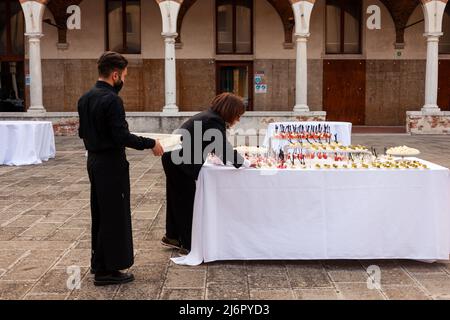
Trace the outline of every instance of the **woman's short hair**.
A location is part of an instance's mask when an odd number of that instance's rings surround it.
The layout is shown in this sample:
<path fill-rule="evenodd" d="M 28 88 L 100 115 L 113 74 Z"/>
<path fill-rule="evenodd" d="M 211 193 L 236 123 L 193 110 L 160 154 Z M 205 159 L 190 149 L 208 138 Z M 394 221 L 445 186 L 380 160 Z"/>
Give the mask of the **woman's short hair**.
<path fill-rule="evenodd" d="M 245 113 L 246 109 L 244 102 L 242 98 L 231 93 L 222 93 L 214 98 L 211 104 L 211 109 L 220 115 L 223 120 L 228 124 L 232 124 L 236 121 Z"/>
<path fill-rule="evenodd" d="M 115 52 L 108 51 L 103 53 L 101 57 L 97 60 L 98 70 L 99 76 L 107 78 L 115 71 L 119 71 L 121 72 L 127 68 L 128 64 L 127 59 L 120 54 Z"/>

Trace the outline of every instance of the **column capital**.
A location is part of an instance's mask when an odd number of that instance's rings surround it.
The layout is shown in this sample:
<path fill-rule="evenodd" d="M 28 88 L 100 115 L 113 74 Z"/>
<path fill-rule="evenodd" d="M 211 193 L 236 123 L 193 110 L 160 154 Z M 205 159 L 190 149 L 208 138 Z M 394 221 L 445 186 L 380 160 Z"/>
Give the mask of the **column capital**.
<path fill-rule="evenodd" d="M 294 35 L 298 42 L 299 41 L 303 40 L 307 41 L 311 34 L 309 33 L 295 33 Z"/>
<path fill-rule="evenodd" d="M 442 35 L 443 37 L 443 32 L 427 32 L 422 35 L 427 38 L 427 41 L 439 41 L 439 39 Z"/>
<path fill-rule="evenodd" d="M 162 35 L 164 39 L 174 39 L 174 40 L 178 37 L 178 33 L 162 32 L 161 35 Z"/>
<path fill-rule="evenodd" d="M 24 35 L 28 37 L 29 39 L 29 41 L 33 41 L 40 40 L 44 35 L 43 33 L 39 33 L 33 32 L 31 33 L 25 33 Z"/>

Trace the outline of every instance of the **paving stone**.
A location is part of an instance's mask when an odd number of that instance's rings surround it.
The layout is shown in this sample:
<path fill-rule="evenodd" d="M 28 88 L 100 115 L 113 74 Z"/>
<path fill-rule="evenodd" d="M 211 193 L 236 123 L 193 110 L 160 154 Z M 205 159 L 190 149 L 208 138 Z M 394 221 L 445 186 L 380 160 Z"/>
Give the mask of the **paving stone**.
<path fill-rule="evenodd" d="M 159 293 L 161 290 L 161 282 L 137 281 L 133 282 L 128 284 L 121 285 L 117 293 L 114 297 L 115 300 L 154 300 L 158 298 Z"/>
<path fill-rule="evenodd" d="M 68 295 L 72 290 L 68 285 L 68 280 L 70 276 L 67 272 L 67 270 L 63 268 L 53 269 L 46 273 L 43 277 L 36 285 L 30 293 L 37 294 L 61 294 Z"/>
<path fill-rule="evenodd" d="M 165 234 L 166 233 L 166 229 L 163 227 L 151 227 L 149 232 L 146 235 L 145 240 L 161 240 Z"/>
<path fill-rule="evenodd" d="M 16 300 L 20 299 L 25 295 L 27 291 L 31 289 L 33 282 L 23 281 L 0 281 L 0 300 Z"/>
<path fill-rule="evenodd" d="M 382 285 L 382 290 L 387 297 L 391 300 L 429 300 L 430 298 L 426 293 L 421 290 L 416 286 L 392 286 Z"/>
<path fill-rule="evenodd" d="M 60 228 L 54 233 L 45 240 L 52 241 L 75 241 L 79 239 L 85 231 L 85 229 L 70 229 Z"/>
<path fill-rule="evenodd" d="M 15 220 L 12 221 L 5 226 L 5 227 L 9 227 L 22 228 L 28 227 L 43 218 L 43 216 L 27 215 L 24 215 L 20 216 Z"/>
<path fill-rule="evenodd" d="M 282 275 L 272 275 L 252 274 L 248 274 L 248 281 L 250 289 L 274 288 L 290 288 L 289 281 L 286 274 Z"/>
<path fill-rule="evenodd" d="M 250 299 L 255 300 L 293 300 L 294 298 L 294 293 L 291 289 L 287 288 L 283 288 L 285 289 L 251 289 L 250 292 Z"/>
<path fill-rule="evenodd" d="M 247 284 L 248 280 L 246 271 L 245 266 L 209 266 L 207 270 L 207 283 L 226 284 Z"/>
<path fill-rule="evenodd" d="M 250 300 L 249 288 L 245 285 L 229 285 L 210 283 L 212 284 L 208 284 L 206 291 L 206 300 Z"/>
<path fill-rule="evenodd" d="M 11 266 L 15 263 L 24 255 L 26 251 L 24 250 L 1 250 L 0 248 L 0 275 L 5 272 Z"/>
<path fill-rule="evenodd" d="M 86 267 L 90 267 L 91 254 L 91 250 L 87 249 L 73 249 L 69 251 L 60 259 L 61 260 L 57 263 L 57 267 L 66 267 L 73 266 Z"/>
<path fill-rule="evenodd" d="M 323 287 L 333 287 L 333 286 L 327 273 L 323 266 L 319 263 L 306 264 L 292 264 L 287 266 L 288 274 L 290 283 L 292 288 L 300 288 Z"/>
<path fill-rule="evenodd" d="M 27 229 L 25 228 L 21 228 L 3 227 L 5 228 L 0 228 L 0 241 L 6 241 L 14 239 L 17 236 L 22 233 Z"/>
<path fill-rule="evenodd" d="M 294 289 L 294 292 L 296 299 L 301 300 L 335 300 L 339 299 L 338 293 L 337 293 L 336 289 L 326 288 L 315 288 L 313 289 Z"/>
<path fill-rule="evenodd" d="M 436 263 L 428 263 L 416 261 L 401 261 L 400 263 L 402 267 L 406 269 L 409 272 L 413 274 L 428 273 L 444 273 L 444 267 L 446 267 L 442 264 Z"/>
<path fill-rule="evenodd" d="M 31 240 L 42 240 L 44 239 L 54 232 L 60 225 L 59 223 L 37 223 L 18 236 L 21 238 Z"/>
<path fill-rule="evenodd" d="M 450 299 L 450 276 L 446 274 L 442 275 L 443 274 L 437 274 L 429 273 L 427 274 L 424 273 L 420 274 L 413 275 L 418 281 L 434 299 Z"/>
<path fill-rule="evenodd" d="M 35 294 L 29 293 L 31 294 L 27 294 L 24 298 L 24 300 L 29 300 L 48 301 L 53 300 L 60 301 L 64 300 L 67 298 L 67 294 L 59 294 L 39 293 Z"/>
<path fill-rule="evenodd" d="M 337 282 L 366 282 L 368 278 L 368 274 L 358 261 L 326 261 L 325 264 L 326 269 L 332 281 Z"/>
<path fill-rule="evenodd" d="M 62 252 L 40 250 L 38 251 L 32 251 L 29 255 L 25 257 L 16 264 L 8 272 L 4 274 L 1 280 L 17 280 L 21 281 L 36 280 L 36 281 L 55 263 L 58 256 Z"/>
<path fill-rule="evenodd" d="M 160 264 L 165 264 L 167 265 L 172 254 L 171 251 L 165 250 L 151 250 L 139 249 L 136 254 L 135 257 L 135 266 L 147 265 Z"/>
<path fill-rule="evenodd" d="M 136 280 L 139 281 L 143 281 L 163 283 L 166 275 L 167 269 L 166 265 L 154 264 L 153 265 L 135 266 L 133 266 L 130 270 L 134 275 Z"/>
<path fill-rule="evenodd" d="M 206 272 L 202 270 L 200 271 L 196 270 L 194 271 L 186 269 L 186 270 L 175 269 L 169 268 L 167 275 L 166 281 L 164 285 L 165 288 L 176 289 L 190 288 L 195 289 L 204 288 L 206 281 Z"/>
<path fill-rule="evenodd" d="M 165 300 L 203 300 L 205 296 L 205 289 L 163 289 L 162 293 L 161 294 L 160 299 Z"/>
<path fill-rule="evenodd" d="M 336 287 L 341 296 L 345 299 L 354 300 L 383 300 L 384 298 L 380 291 L 375 289 L 372 290 L 367 288 L 367 283 L 336 283 Z"/>

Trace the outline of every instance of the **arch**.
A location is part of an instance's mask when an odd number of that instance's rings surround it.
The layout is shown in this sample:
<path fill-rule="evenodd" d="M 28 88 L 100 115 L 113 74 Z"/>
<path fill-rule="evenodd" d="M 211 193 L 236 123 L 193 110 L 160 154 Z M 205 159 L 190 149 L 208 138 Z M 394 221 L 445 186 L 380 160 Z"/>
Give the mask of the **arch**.
<path fill-rule="evenodd" d="M 277 12 L 282 22 L 284 30 L 285 36 L 285 43 L 289 44 L 293 43 L 293 29 L 295 24 L 293 12 L 289 0 L 267 0 Z M 198 1 L 196 0 L 184 0 L 180 9 L 177 24 L 177 31 L 178 35 L 177 39 L 177 43 L 181 43 L 181 29 L 184 18 L 189 9 Z"/>
<path fill-rule="evenodd" d="M 395 25 L 396 33 L 396 44 L 395 44 L 397 48 L 404 48 L 404 40 L 405 28 L 407 24 L 410 17 L 421 2 L 420 0 L 380 0 L 387 8 L 390 13 Z"/>
<path fill-rule="evenodd" d="M 83 0 L 48 0 L 47 7 L 53 16 L 55 21 L 54 25 L 58 30 L 58 43 L 67 43 L 67 28 L 66 21 L 69 16 L 67 13 L 67 8 L 71 5 L 79 5 Z"/>

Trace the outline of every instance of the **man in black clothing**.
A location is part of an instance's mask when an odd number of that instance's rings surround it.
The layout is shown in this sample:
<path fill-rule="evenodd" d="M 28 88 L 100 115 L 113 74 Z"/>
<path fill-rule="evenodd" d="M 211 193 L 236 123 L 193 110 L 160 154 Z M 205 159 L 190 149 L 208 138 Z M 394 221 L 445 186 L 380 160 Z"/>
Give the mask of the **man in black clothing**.
<path fill-rule="evenodd" d="M 91 185 L 92 244 L 91 271 L 96 274 L 94 284 L 98 286 L 130 282 L 134 280 L 134 276 L 120 271 L 130 268 L 134 262 L 130 201 L 129 164 L 126 157 L 125 148 L 127 147 L 139 150 L 152 149 L 155 156 L 160 156 L 164 153 L 161 144 L 155 140 L 136 136 L 130 133 L 126 119 L 123 101 L 118 95 L 124 83 L 127 73 L 127 60 L 118 53 L 105 52 L 98 61 L 99 79 L 93 88 L 81 97 L 78 103 L 78 111 L 80 120 L 79 135 L 88 151 L 87 168 Z"/>

